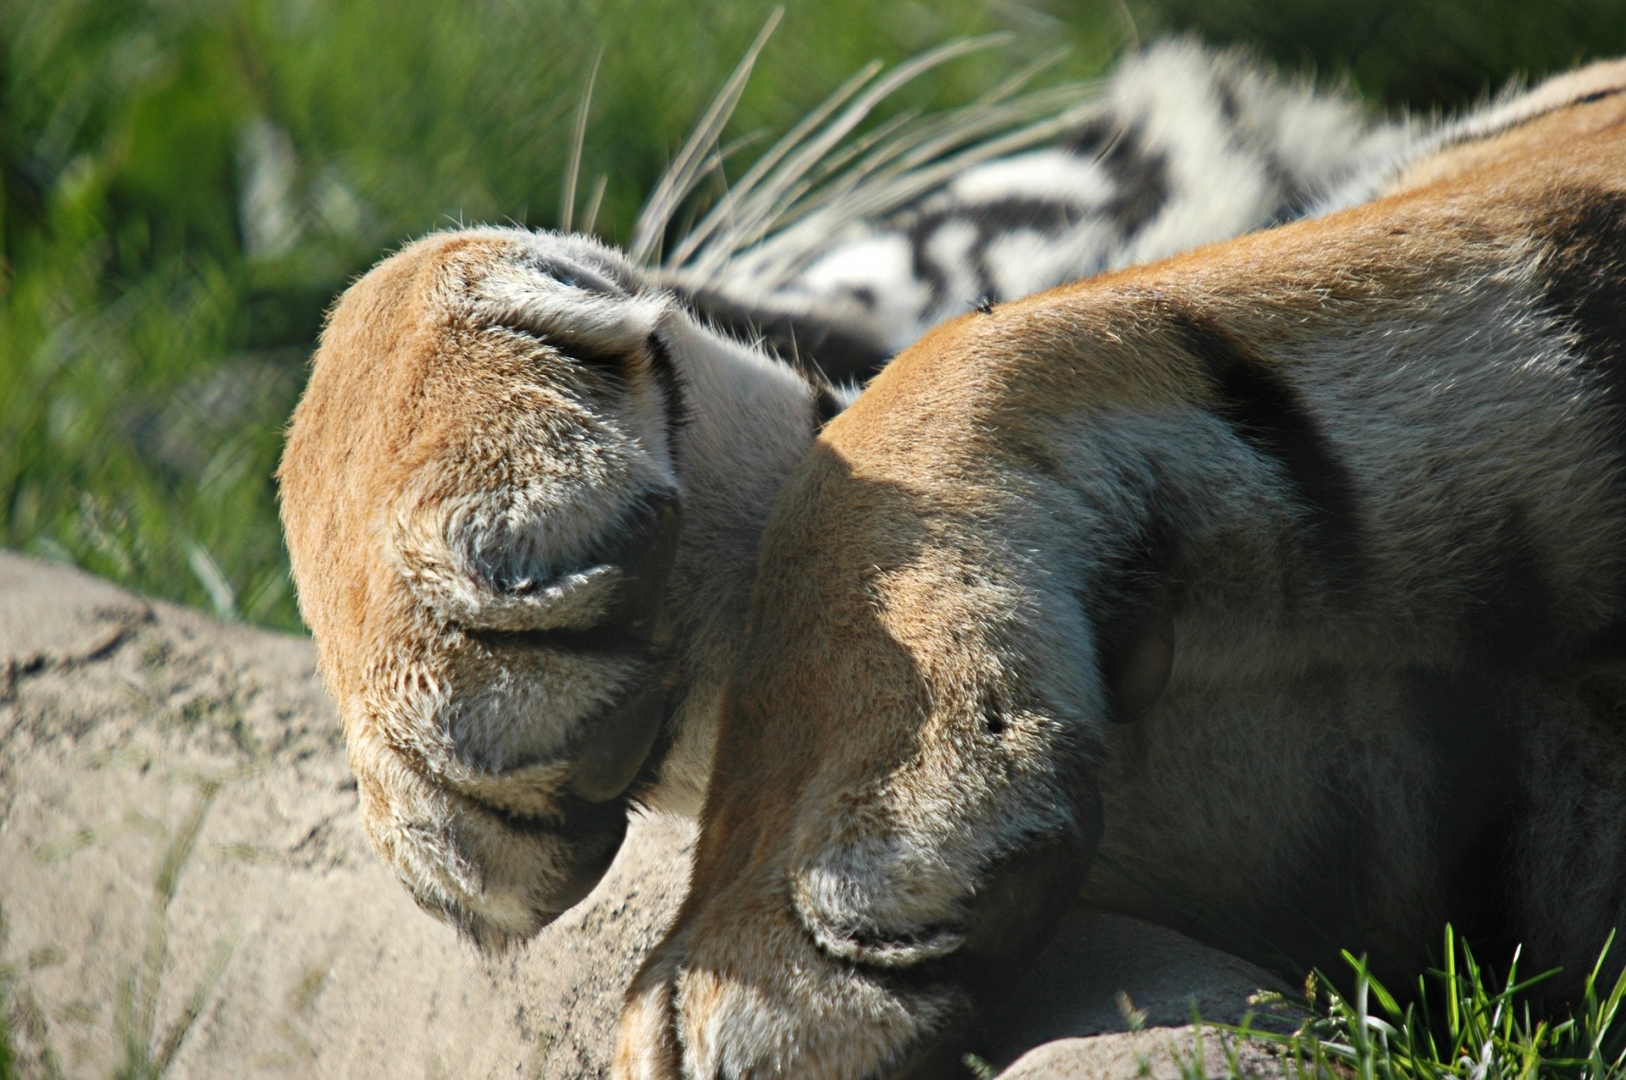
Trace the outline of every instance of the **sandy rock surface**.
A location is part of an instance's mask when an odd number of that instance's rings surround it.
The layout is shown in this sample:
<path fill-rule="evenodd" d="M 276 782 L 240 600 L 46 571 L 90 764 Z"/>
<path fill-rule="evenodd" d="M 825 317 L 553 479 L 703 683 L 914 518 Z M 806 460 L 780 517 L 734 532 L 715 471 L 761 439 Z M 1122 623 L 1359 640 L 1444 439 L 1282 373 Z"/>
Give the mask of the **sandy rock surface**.
<path fill-rule="evenodd" d="M 1202 1032 L 1200 1061 L 1197 1034 L 1191 1026 L 1172 1028 L 1150 1028 L 1137 1032 L 1103 1034 L 1087 1038 L 1066 1038 L 1041 1044 L 998 1075 L 1000 1080 L 1180 1080 L 1193 1076 L 1224 1077 L 1235 1074 L 1247 1077 L 1280 1077 L 1284 1071 L 1264 1048 L 1254 1043 L 1231 1041 L 1228 1046 L 1214 1031 Z"/>
<path fill-rule="evenodd" d="M 320 686 L 309 641 L 220 622 L 197 612 L 134 596 L 78 571 L 0 551 L 0 976 L 22 1076 L 109 1077 L 130 1066 L 172 1077 L 593 1077 L 605 1075 L 623 987 L 677 905 L 693 837 L 688 823 L 665 819 L 636 820 L 616 864 L 594 894 L 515 955 L 489 962 L 459 944 L 449 930 L 418 910 L 369 849 L 355 816 L 355 795 L 333 709 Z M 1027 974 L 988 1060 L 1019 1080 L 1135 1076 L 1144 1060 L 1154 1075 L 1174 1075 L 1194 997 L 1207 1019 L 1235 1022 L 1270 975 L 1171 932 L 1117 916 L 1078 912 Z M 1128 1035 L 1122 991 L 1149 1029 Z M 1269 1059 L 1252 1054 L 1248 1070 L 1271 1072 Z"/>

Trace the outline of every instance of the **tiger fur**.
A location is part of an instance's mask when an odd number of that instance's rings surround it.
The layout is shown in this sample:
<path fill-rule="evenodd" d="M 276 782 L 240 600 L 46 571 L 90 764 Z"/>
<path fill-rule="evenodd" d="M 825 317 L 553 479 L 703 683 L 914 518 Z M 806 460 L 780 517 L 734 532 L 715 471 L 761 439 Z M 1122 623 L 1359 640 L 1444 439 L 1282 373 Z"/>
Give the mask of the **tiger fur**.
<path fill-rule="evenodd" d="M 810 243 L 799 232 L 733 259 L 709 279 L 695 281 L 680 270 L 662 277 L 710 321 L 747 338 L 762 336 L 781 356 L 804 355 L 835 381 L 867 377 L 932 326 L 981 304 L 1013 299 L 1111 269 L 1162 258 L 1209 242 L 1371 197 L 1372 187 L 1428 135 L 1427 125 L 1406 118 L 1374 119 L 1355 99 L 1277 76 L 1237 52 L 1215 51 L 1184 39 L 1160 43 L 1127 60 L 1111 79 L 1094 110 L 1053 145 L 972 166 L 935 193 L 879 219 L 854 222 L 833 238 Z"/>
<path fill-rule="evenodd" d="M 931 1067 L 983 979 L 1030 950 L 1073 897 L 1162 920 L 1282 968 L 1320 961 L 1321 936 L 1403 963 L 1452 904 L 1417 868 L 1439 854 L 1428 795 L 1440 749 L 1470 742 L 1492 778 L 1527 793 L 1587 747 L 1591 784 L 1509 812 L 1476 783 L 1451 795 L 1470 808 L 1457 862 L 1499 815 L 1518 818 L 1528 883 L 1580 879 L 1605 899 L 1568 914 L 1531 893 L 1519 932 L 1551 956 L 1581 955 L 1617 918 L 1609 858 L 1582 857 L 1620 826 L 1618 767 L 1605 721 L 1582 694 L 1608 672 L 1538 684 L 1489 678 L 1482 656 L 1530 656 L 1545 676 L 1609 637 L 1618 572 L 1600 552 L 1617 524 L 1599 366 L 1611 356 L 1613 210 L 1540 231 L 1498 187 L 1556 174 L 1552 127 L 1616 107 L 1617 68 L 1572 75 L 1448 129 L 1368 120 L 1351 106 L 1182 43 L 1127 63 L 1109 89 L 1093 137 L 972 170 L 944 192 L 809 252 L 797 276 L 752 290 L 747 272 L 698 283 L 642 270 L 589 239 L 490 228 L 441 233 L 406 248 L 352 287 L 332 313 L 280 470 L 285 526 L 302 605 L 344 720 L 368 834 L 418 901 L 488 948 L 525 938 L 592 888 L 618 847 L 629 805 L 704 814 L 692 896 L 629 999 L 621 1076 L 878 1075 Z M 1321 866 L 1323 840 L 1354 822 L 1391 840 L 1328 866 L 1403 882 L 1367 927 L 1361 882 L 1333 891 L 1352 909 L 1302 928 L 1287 869 Z M 838 375 L 861 374 L 932 321 L 978 301 L 984 310 L 923 338 L 820 435 L 845 401 L 725 331 L 749 326 Z M 1413 529 L 1464 554 L 1408 565 L 1369 523 L 1358 477 L 1430 477 L 1437 495 L 1394 504 Z M 1411 193 L 1016 304 L 995 300 L 1408 186 Z M 1506 472 L 1530 485 L 1526 506 L 1472 471 L 1487 429 L 1507 415 L 1528 424 L 1530 447 Z M 958 221 L 1037 192 L 1024 258 L 1002 263 Z M 1295 381 L 1318 368 L 1289 345 L 1342 327 L 1367 329 L 1332 388 Z M 1410 379 L 1429 394 L 1381 440 L 1355 445 L 1362 405 Z M 1104 165 L 1127 144 L 1156 146 L 1168 176 L 1155 205 L 1125 218 L 1148 173 Z M 1459 698 L 1508 715 L 1487 735 L 1441 706 L 1462 729 L 1403 722 Z M 1230 201 L 1203 189 L 1203 160 L 1225 152 L 1252 188 Z M 1309 115 L 1320 142 L 1289 169 L 1258 148 L 1288 146 Z M 1194 505 L 1155 522 L 1146 510 L 1176 477 Z M 1208 107 L 1221 132 L 1176 139 L 1173 116 Z M 1262 955 L 1249 926 L 1292 924 L 1286 948 Z M 1379 604 L 1370 561 L 1387 559 L 1401 597 Z M 1112 419 L 1090 438 L 1062 421 L 1069 407 Z M 1512 628 L 1469 643 L 1449 616 Z M 1186 536 L 1236 535 L 1192 564 Z M 1435 400 L 1492 372 L 1482 400 Z M 1458 418 L 1480 442 L 1430 442 Z M 1108 690 L 1140 715 L 1106 725 Z M 1407 360 L 1443 341 L 1449 370 Z M 1239 844 L 1243 820 L 1271 825 L 1266 841 Z M 1530 285 L 1550 266 L 1569 300 Z M 1281 807 L 1263 801 L 1261 780 L 1284 783 Z M 1111 377 L 1081 391 L 1085 359 Z M 1134 82 L 1157 62 L 1185 75 Z M 1253 502 L 1215 504 L 1227 481 Z M 1475 542 L 1503 560 L 1474 571 Z M 1541 639 L 1560 610 L 1575 626 Z"/>
<path fill-rule="evenodd" d="M 1569 972 L 1548 994 L 1574 993 L 1611 932 L 1626 924 L 1626 732 L 1618 714 L 1626 671 L 1626 381 L 1626 61 L 1579 71 L 1452 133 L 1369 204 L 960 317 L 906 349 L 827 427 L 782 489 L 763 535 L 746 650 L 727 692 L 688 899 L 628 997 L 618 1077 L 946 1076 L 975 1007 L 1037 948 L 1072 901 L 1163 922 L 1287 972 L 1333 966 L 1344 947 L 1391 976 L 1419 970 L 1446 919 L 1495 956 L 1522 944 L 1524 970 Z"/>
<path fill-rule="evenodd" d="M 1095 109 L 1063 145 L 971 168 L 945 191 L 794 253 L 790 277 L 772 282 L 742 264 L 703 279 L 682 270 L 650 274 L 587 238 L 472 228 L 432 235 L 387 260 L 347 292 L 333 311 L 291 428 L 280 475 L 283 519 L 300 600 L 345 724 L 369 835 L 417 900 L 489 948 L 528 937 L 587 891 L 619 845 L 629 801 L 694 815 L 707 785 L 720 691 L 739 654 L 762 521 L 777 487 L 851 389 L 814 384 L 722 329 L 762 338 L 836 379 L 866 375 L 934 316 L 1002 295 L 1010 282 L 983 280 L 974 265 L 938 265 L 937 233 L 976 228 L 983 212 L 1021 207 L 1041 228 L 1010 233 L 1035 248 L 1050 285 L 1149 253 L 1244 231 L 1306 209 L 1380 170 L 1418 138 L 1415 124 L 1371 121 L 1352 100 L 1267 74 L 1238 56 L 1178 41 L 1126 61 Z M 630 557 L 660 605 L 662 625 L 619 636 L 597 622 L 613 607 Z M 586 754 L 609 772 L 609 799 L 560 791 L 574 760 Z M 1200 182 L 1209 162 L 1223 162 L 1237 191 L 1220 197 Z M 864 320 L 846 317 L 880 295 L 923 298 L 925 306 L 879 301 Z M 932 275 L 963 282 L 957 293 L 933 293 Z"/>

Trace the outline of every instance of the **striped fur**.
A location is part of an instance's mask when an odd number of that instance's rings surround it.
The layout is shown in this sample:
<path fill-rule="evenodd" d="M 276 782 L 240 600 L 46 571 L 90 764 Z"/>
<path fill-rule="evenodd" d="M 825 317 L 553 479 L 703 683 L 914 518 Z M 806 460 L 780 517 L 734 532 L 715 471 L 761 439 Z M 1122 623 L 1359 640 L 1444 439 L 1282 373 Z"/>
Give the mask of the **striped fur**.
<path fill-rule="evenodd" d="M 932 326 L 984 303 L 1013 299 L 1107 270 L 1152 260 L 1369 195 L 1369 187 L 1431 135 L 1428 125 L 1406 119 L 1375 120 L 1352 98 L 1279 77 L 1236 52 L 1219 52 L 1179 38 L 1130 57 L 1060 139 L 1045 147 L 971 166 L 940 190 L 880 217 L 842 224 L 819 214 L 699 279 L 679 266 L 663 276 L 711 320 L 738 333 L 762 334 L 779 352 L 812 361 L 834 380 L 865 378 Z"/>
<path fill-rule="evenodd" d="M 693 894 L 630 999 L 620 1070 L 626 1077 L 929 1074 L 968 1012 L 1074 899 L 1155 918 L 1287 970 L 1345 945 L 1406 965 L 1445 915 L 1562 963 L 1587 956 L 1620 913 L 1626 755 L 1612 729 L 1620 617 L 1617 362 L 1626 362 L 1617 256 L 1623 237 L 1620 68 L 1588 69 L 1445 128 L 1382 122 L 1221 55 L 1176 43 L 1129 62 L 1069 141 L 968 171 L 936 195 L 798 248 L 777 278 L 742 256 L 705 280 L 641 269 L 590 239 L 496 228 L 437 233 L 387 260 L 345 293 L 331 318 L 280 469 L 285 527 L 302 605 L 344 720 L 368 834 L 419 902 L 488 948 L 524 939 L 591 889 L 619 845 L 629 806 L 705 814 Z M 756 331 L 838 376 L 862 373 L 937 319 L 977 309 L 918 340 L 859 397 L 808 380 L 726 330 Z M 1308 214 L 1312 219 L 1025 300 L 1000 299 Z"/>

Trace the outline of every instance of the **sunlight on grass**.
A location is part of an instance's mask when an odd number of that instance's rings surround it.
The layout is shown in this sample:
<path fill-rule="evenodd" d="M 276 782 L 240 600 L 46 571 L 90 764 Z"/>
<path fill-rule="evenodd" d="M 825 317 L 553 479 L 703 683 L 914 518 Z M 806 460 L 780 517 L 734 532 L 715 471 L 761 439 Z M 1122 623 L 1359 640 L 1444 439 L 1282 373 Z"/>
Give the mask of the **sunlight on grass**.
<path fill-rule="evenodd" d="M 1288 1078 L 1430 1079 L 1545 1078 L 1596 1080 L 1626 1076 L 1626 1032 L 1619 1026 L 1621 1004 L 1626 995 L 1626 970 L 1607 977 L 1613 934 L 1581 984 L 1570 1008 L 1547 1012 L 1533 1007 L 1530 990 L 1561 977 L 1556 969 L 1520 979 L 1517 950 L 1503 976 L 1483 966 L 1448 925 L 1444 935 L 1444 967 L 1418 976 L 1415 1000 L 1404 1005 L 1371 974 L 1363 960 L 1344 953 L 1353 977 L 1353 992 L 1347 997 L 1333 989 L 1325 978 L 1310 977 L 1303 1003 L 1315 1016 L 1291 1034 L 1263 1032 L 1244 1026 L 1219 1028 L 1234 1037 L 1265 1041 L 1277 1050 Z"/>
<path fill-rule="evenodd" d="M 1504 975 L 1483 966 L 1448 924 L 1444 932 L 1444 967 L 1418 976 L 1415 998 L 1404 1004 L 1373 976 L 1364 960 L 1344 952 L 1352 992 L 1346 997 L 1324 975 L 1310 974 L 1302 998 L 1263 992 L 1251 1001 L 1262 1010 L 1279 1015 L 1282 1008 L 1308 1018 L 1291 1031 L 1255 1027 L 1251 1012 L 1240 1025 L 1208 1024 L 1194 1009 L 1191 1034 L 1167 1039 L 1167 1058 L 1183 1080 L 1228 1080 L 1258 1073 L 1258 1064 L 1246 1065 L 1240 1052 L 1244 1044 L 1267 1048 L 1274 1060 L 1267 1073 L 1293 1080 L 1619 1080 L 1626 1075 L 1626 1032 L 1620 1012 L 1626 999 L 1626 969 L 1609 976 L 1613 934 L 1567 1006 L 1536 1008 L 1530 992 L 1562 977 L 1556 968 L 1521 980 L 1517 950 Z M 970 1080 L 992 1080 L 997 1072 L 984 1060 L 968 1053 L 962 1061 Z M 1119 1002 L 1131 1032 L 1141 1032 L 1143 1018 L 1125 998 Z M 1168 1072 L 1142 1053 L 1139 1075 Z"/>

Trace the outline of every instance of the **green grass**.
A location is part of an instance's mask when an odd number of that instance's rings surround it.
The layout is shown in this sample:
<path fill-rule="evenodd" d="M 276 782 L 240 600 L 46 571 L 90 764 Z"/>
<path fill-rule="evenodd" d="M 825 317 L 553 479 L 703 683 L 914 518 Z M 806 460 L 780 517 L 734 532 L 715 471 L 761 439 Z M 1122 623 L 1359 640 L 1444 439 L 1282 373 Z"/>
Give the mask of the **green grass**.
<path fill-rule="evenodd" d="M 1560 975 L 1556 969 L 1520 980 L 1517 952 L 1503 974 L 1479 963 L 1468 945 L 1447 926 L 1444 933 L 1444 967 L 1418 976 L 1415 996 L 1405 1005 L 1370 973 L 1364 961 L 1346 952 L 1348 996 L 1338 992 L 1326 977 L 1312 972 L 1302 998 L 1263 993 L 1256 1000 L 1261 1009 L 1278 1012 L 1282 1006 L 1305 1019 L 1292 1032 L 1257 1028 L 1248 1017 L 1241 1025 L 1208 1024 L 1194 1010 L 1192 1020 L 1205 1051 L 1170 1041 L 1168 1054 L 1184 1080 L 1234 1079 L 1247 1074 L 1238 1051 L 1245 1041 L 1268 1048 L 1287 1080 L 1618 1080 L 1626 1075 L 1626 1025 L 1620 1012 L 1626 1001 L 1626 969 L 1612 979 L 1604 975 L 1613 935 L 1584 979 L 1573 1007 L 1553 1014 L 1533 1007 L 1530 991 Z M 996 1071 L 976 1055 L 967 1055 L 963 1063 L 972 1080 L 992 1080 Z M 1133 1031 L 1142 1030 L 1139 1019 L 1125 998 L 1120 1002 Z M 1141 1075 L 1151 1074 L 1153 1062 L 1142 1056 Z"/>
<path fill-rule="evenodd" d="M 1444 967 L 1418 976 L 1415 995 L 1405 1005 L 1371 974 L 1363 960 L 1345 952 L 1351 995 L 1340 994 L 1325 977 L 1310 976 L 1300 1005 L 1312 1016 L 1293 1033 L 1262 1032 L 1247 1025 L 1219 1028 L 1231 1039 L 1259 1040 L 1276 1050 L 1289 1078 L 1356 1080 L 1513 1080 L 1602 1080 L 1626 1076 L 1626 1028 L 1620 1011 L 1626 999 L 1626 969 L 1608 978 L 1612 934 L 1569 1007 L 1550 1012 L 1532 1005 L 1532 991 L 1562 975 L 1555 969 L 1521 978 L 1517 950 L 1503 972 L 1478 962 L 1469 945 L 1444 928 Z"/>
<path fill-rule="evenodd" d="M 1444 936 L 1444 968 L 1418 977 L 1415 1000 L 1403 1006 L 1368 970 L 1363 961 L 1346 953 L 1355 989 L 1348 998 L 1329 988 L 1326 979 L 1310 978 L 1304 1003 L 1314 1016 L 1291 1035 L 1260 1032 L 1243 1027 L 1224 1029 L 1234 1037 L 1262 1040 L 1278 1049 L 1290 1077 L 1429 1080 L 1499 1078 L 1566 1078 L 1596 1080 L 1626 1076 L 1626 1029 L 1620 1011 L 1626 996 L 1626 970 L 1609 979 L 1605 973 L 1613 935 L 1584 979 L 1571 1009 L 1547 1014 L 1532 1006 L 1530 991 L 1560 974 L 1549 970 L 1521 980 L 1517 952 L 1503 974 L 1477 962 L 1470 948 L 1447 927 Z"/>

